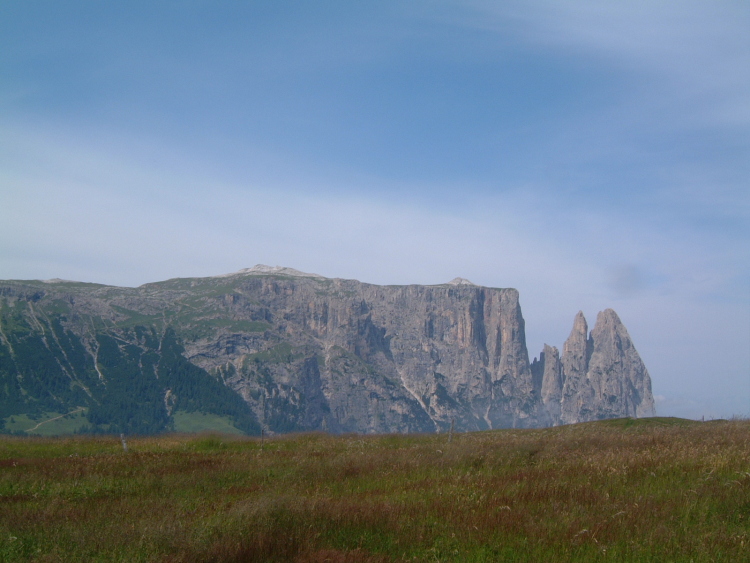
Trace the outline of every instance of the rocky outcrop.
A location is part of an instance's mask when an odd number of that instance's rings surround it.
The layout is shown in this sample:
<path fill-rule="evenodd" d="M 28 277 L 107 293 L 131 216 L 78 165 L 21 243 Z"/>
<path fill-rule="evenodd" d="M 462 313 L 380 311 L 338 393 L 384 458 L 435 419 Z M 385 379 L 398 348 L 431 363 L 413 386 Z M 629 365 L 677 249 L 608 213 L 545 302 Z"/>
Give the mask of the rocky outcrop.
<path fill-rule="evenodd" d="M 305 358 L 317 358 L 321 387 L 329 411 L 322 416 L 329 430 L 371 432 L 445 430 L 454 419 L 459 428 L 476 430 L 503 427 L 527 427 L 547 424 L 547 414 L 538 399 L 540 390 L 533 383 L 525 342 L 525 329 L 516 290 L 486 288 L 463 282 L 432 286 L 377 286 L 350 280 L 321 280 L 297 277 L 250 276 L 239 283 L 229 309 L 231 316 L 268 319 L 277 329 L 260 338 L 218 349 L 209 341 L 195 341 L 186 348 L 192 360 L 205 368 L 231 373 L 226 382 L 250 399 L 259 392 L 268 393 L 261 376 L 280 385 L 300 387 L 294 379 L 301 372 L 297 364 Z M 272 347 L 278 339 L 295 351 L 283 362 L 256 361 L 260 349 Z"/>
<path fill-rule="evenodd" d="M 576 314 L 572 331 L 564 345 L 562 357 L 558 357 L 557 350 L 546 345 L 539 359 L 531 367 L 542 379 L 542 400 L 554 425 L 621 417 L 646 417 L 655 415 L 650 376 L 635 348 L 625 327 L 611 308 L 599 313 L 593 330 L 588 334 L 588 326 L 582 312 Z"/>
<path fill-rule="evenodd" d="M 622 324 L 612 310 L 602 313 L 591 335 L 580 312 L 561 356 L 556 348 L 546 346 L 539 360 L 529 363 L 518 291 L 477 286 L 461 277 L 442 285 L 377 286 L 352 280 L 332 279 L 287 268 L 258 266 L 235 273 L 208 278 L 175 279 L 134 288 L 119 288 L 54 280 L 47 282 L 0 282 L 0 374 L 17 398 L 47 393 L 45 401 L 77 401 L 76 405 L 100 404 L 117 384 L 121 398 L 136 392 L 118 378 L 135 378 L 166 406 L 161 419 L 151 412 L 154 426 L 182 409 L 236 414 L 248 429 L 257 423 L 272 432 L 323 430 L 334 432 L 445 432 L 454 421 L 457 430 L 536 427 L 614 416 L 646 416 L 654 412 L 649 377 Z M 55 390 L 68 379 L 77 391 L 71 397 L 49 389 L 16 355 L 32 332 L 35 349 L 49 348 L 46 374 L 59 370 Z M 202 388 L 208 389 L 200 373 L 240 395 L 251 414 L 243 413 L 215 388 L 212 402 L 201 401 Z M 173 353 L 177 348 L 196 370 L 189 371 Z M 191 387 L 177 385 L 186 369 L 192 374 Z M 163 342 L 168 333 L 172 353 L 165 360 Z M 102 361 L 103 342 L 108 343 L 109 362 Z M 12 337 L 4 337 L 3 327 L 16 327 Z"/>
<path fill-rule="evenodd" d="M 545 344 L 543 351 L 540 355 L 539 360 L 535 359 L 531 366 L 536 385 L 541 391 L 541 399 L 548 413 L 552 423 L 559 422 L 561 418 L 562 390 L 563 390 L 563 370 L 558 349 Z"/>

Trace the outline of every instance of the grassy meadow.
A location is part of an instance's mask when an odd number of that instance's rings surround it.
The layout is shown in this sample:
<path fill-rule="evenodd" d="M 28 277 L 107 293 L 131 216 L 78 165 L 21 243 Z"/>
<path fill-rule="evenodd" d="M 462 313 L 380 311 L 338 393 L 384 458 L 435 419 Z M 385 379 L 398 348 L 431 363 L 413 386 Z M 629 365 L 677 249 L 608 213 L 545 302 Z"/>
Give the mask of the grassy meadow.
<path fill-rule="evenodd" d="M 750 420 L 703 422 L 663 419 L 615 420 L 538 430 L 504 430 L 448 435 L 333 436 L 318 434 L 283 436 L 265 440 L 228 435 L 169 435 L 129 439 L 126 453 L 117 437 L 0 437 L 0 561 L 297 561 L 302 562 L 469 561 L 750 561 Z"/>

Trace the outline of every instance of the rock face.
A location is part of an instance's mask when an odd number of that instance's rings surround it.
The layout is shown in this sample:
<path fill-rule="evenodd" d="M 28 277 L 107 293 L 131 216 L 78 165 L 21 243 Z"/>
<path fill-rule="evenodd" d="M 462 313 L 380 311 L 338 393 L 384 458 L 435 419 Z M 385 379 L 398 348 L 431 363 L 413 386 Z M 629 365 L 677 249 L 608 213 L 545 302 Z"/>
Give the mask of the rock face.
<path fill-rule="evenodd" d="M 47 282 L 0 282 L 0 417 L 41 410 L 65 413 L 77 406 L 87 407 L 93 431 L 139 431 L 169 426 L 176 413 L 197 412 L 227 416 L 241 430 L 254 433 L 262 425 L 271 432 L 322 430 L 333 432 L 430 432 L 447 430 L 453 420 L 458 430 L 542 426 L 615 416 L 647 416 L 653 413 L 649 376 L 614 311 L 602 312 L 589 338 L 585 318 L 580 313 L 560 358 L 557 349 L 546 346 L 539 360 L 530 365 L 525 340 L 525 326 L 516 289 L 483 288 L 461 278 L 436 286 L 380 286 L 304 273 L 288 268 L 260 266 L 213 278 L 175 279 L 129 289 L 54 280 Z M 150 406 L 137 417 L 127 415 L 123 400 L 133 409 Z M 26 354 L 46 357 L 43 368 Z M 241 404 L 222 394 L 231 391 Z"/>
<path fill-rule="evenodd" d="M 618 417 L 642 417 L 655 416 L 650 376 L 634 346 L 625 327 L 612 309 L 608 309 L 598 314 L 595 326 L 589 335 L 586 321 L 581 311 L 576 315 L 571 333 L 564 345 L 562 359 L 558 355 L 557 349 L 546 345 L 540 359 L 532 364 L 532 370 L 542 378 L 542 399 L 554 425 Z"/>
<path fill-rule="evenodd" d="M 250 339 L 217 349 L 213 342 L 199 341 L 187 346 L 188 357 L 198 365 L 216 371 L 251 403 L 258 392 L 292 401 L 310 402 L 310 392 L 295 396 L 295 390 L 318 381 L 317 405 L 311 408 L 320 420 L 298 420 L 298 424 L 314 428 L 323 423 L 329 430 L 345 432 L 433 431 L 448 428 L 453 418 L 462 429 L 538 426 L 548 421 L 533 384 L 525 342 L 524 324 L 516 290 L 485 288 L 463 283 L 428 286 L 382 287 L 349 280 L 322 280 L 253 276 L 244 280 L 237 288 L 242 296 L 230 305 L 230 315 L 270 320 L 277 329 L 257 339 Z M 270 345 L 290 347 L 291 355 L 283 362 L 255 363 L 252 358 Z M 264 375 L 277 384 L 273 390 L 263 387 Z"/>
<path fill-rule="evenodd" d="M 531 367 L 537 387 L 541 387 L 541 399 L 553 423 L 558 422 L 561 417 L 562 391 L 563 385 L 563 372 L 558 349 L 545 344 L 544 349 L 540 356 L 539 360 L 535 360 Z"/>

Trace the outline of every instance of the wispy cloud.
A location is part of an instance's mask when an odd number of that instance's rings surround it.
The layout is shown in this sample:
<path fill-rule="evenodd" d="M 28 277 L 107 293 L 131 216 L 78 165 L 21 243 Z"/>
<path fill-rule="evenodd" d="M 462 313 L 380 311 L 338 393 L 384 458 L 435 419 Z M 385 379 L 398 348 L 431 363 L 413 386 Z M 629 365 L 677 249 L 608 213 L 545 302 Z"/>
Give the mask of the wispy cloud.
<path fill-rule="evenodd" d="M 636 72 L 651 72 L 661 80 L 679 80 L 681 86 L 690 85 L 690 94 L 716 95 L 717 99 L 739 104 L 741 117 L 747 113 L 750 81 L 747 70 L 750 59 L 750 39 L 745 31 L 750 23 L 750 9 L 745 2 L 708 2 L 704 1 L 658 2 L 645 1 L 618 3 L 587 0 L 572 3 L 559 0 L 539 0 L 531 2 L 505 2 L 501 4 L 481 1 L 470 3 L 483 17 L 473 19 L 473 25 L 493 28 L 504 33 L 512 33 L 539 46 L 571 50 L 570 54 L 592 59 L 602 59 Z"/>

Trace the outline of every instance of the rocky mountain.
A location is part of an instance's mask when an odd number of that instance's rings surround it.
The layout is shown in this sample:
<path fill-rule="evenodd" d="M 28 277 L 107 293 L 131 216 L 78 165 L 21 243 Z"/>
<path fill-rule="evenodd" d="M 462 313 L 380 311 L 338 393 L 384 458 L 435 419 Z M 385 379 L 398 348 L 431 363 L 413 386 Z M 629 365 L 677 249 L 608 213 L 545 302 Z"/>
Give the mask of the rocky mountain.
<path fill-rule="evenodd" d="M 650 377 L 624 326 L 615 312 L 611 308 L 599 313 L 594 328 L 589 335 L 587 323 L 581 311 L 576 315 L 571 333 L 564 345 L 562 357 L 556 348 L 546 345 L 538 360 L 533 361 L 532 371 L 541 382 L 542 400 L 555 425 L 626 416 L 635 417 L 655 416 Z"/>
<path fill-rule="evenodd" d="M 175 279 L 130 289 L 57 280 L 0 282 L 0 418 L 8 428 L 11 417 L 76 412 L 86 419 L 79 431 L 146 433 L 174 429 L 191 413 L 220 418 L 245 433 L 259 433 L 261 425 L 271 432 L 322 430 L 333 432 L 430 432 L 447 430 L 453 420 L 458 430 L 542 426 L 620 416 L 648 416 L 654 413 L 649 376 L 618 316 L 611 310 L 600 313 L 591 335 L 580 312 L 562 355 L 547 345 L 539 360 L 530 365 L 517 290 L 479 287 L 461 277 L 442 285 L 379 286 L 351 280 L 331 279 L 286 268 L 258 266 L 235 273 L 216 277 Z"/>

